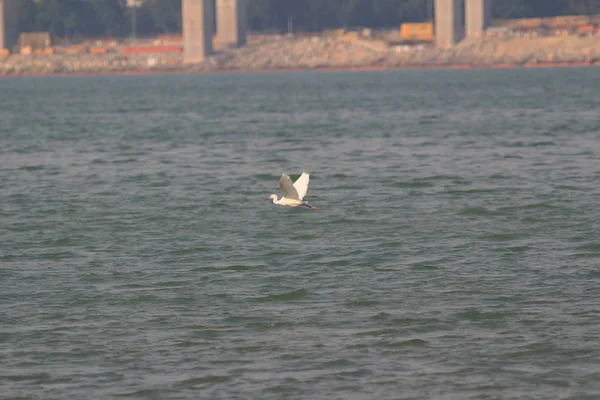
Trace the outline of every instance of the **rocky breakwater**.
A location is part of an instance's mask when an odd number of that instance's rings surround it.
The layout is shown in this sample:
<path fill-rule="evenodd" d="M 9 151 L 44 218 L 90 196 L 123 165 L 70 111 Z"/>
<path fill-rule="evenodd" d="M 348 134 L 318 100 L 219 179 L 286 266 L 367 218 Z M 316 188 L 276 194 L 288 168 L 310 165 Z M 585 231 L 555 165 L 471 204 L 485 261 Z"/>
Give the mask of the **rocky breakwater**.
<path fill-rule="evenodd" d="M 466 60 L 475 65 L 513 64 L 520 65 L 553 64 L 569 63 L 573 64 L 582 63 L 596 63 L 600 58 L 600 37 L 592 36 L 585 37 L 571 36 L 556 36 L 550 37 L 477 38 L 464 40 L 454 49 L 451 56 L 455 60 Z"/>
<path fill-rule="evenodd" d="M 139 72 L 161 70 L 177 70 L 181 68 L 182 62 L 181 55 L 163 54 L 141 55 L 124 55 L 112 53 L 99 55 L 82 54 L 74 55 L 63 54 L 45 55 L 11 55 L 0 61 L 0 75 L 33 75 L 56 74 L 86 74 Z"/>
<path fill-rule="evenodd" d="M 389 53 L 390 46 L 384 40 L 362 40 L 356 33 L 339 37 L 329 36 L 298 38 L 289 38 L 233 49 L 225 49 L 210 56 L 204 62 L 196 64 L 184 64 L 182 54 L 121 54 L 117 53 L 95 54 L 12 55 L 0 60 L 0 74 L 5 75 L 96 73 L 157 72 L 196 72 L 243 71 L 333 68 L 368 67 L 378 63 Z"/>
<path fill-rule="evenodd" d="M 368 67 L 377 63 L 389 52 L 389 46 L 386 41 L 376 40 L 362 40 L 356 35 L 347 35 L 340 37 L 319 36 L 294 39 L 284 39 L 222 52 L 211 57 L 204 63 L 194 67 L 199 70 L 269 70 Z"/>
<path fill-rule="evenodd" d="M 86 73 L 200 72 L 235 71 L 255 71 L 334 68 L 343 69 L 370 68 L 402 68 L 513 65 L 540 65 L 568 63 L 596 63 L 600 58 L 600 37 L 595 36 L 583 37 L 572 36 L 554 37 L 486 37 L 465 39 L 450 50 L 438 50 L 430 44 L 417 46 L 389 45 L 387 41 L 361 37 L 356 32 L 340 36 L 319 36 L 300 38 L 284 38 L 234 49 L 225 49 L 215 53 L 199 64 L 184 64 L 182 53 L 166 54 L 121 54 L 117 53 L 99 54 L 11 55 L 0 60 L 0 75 L 61 74 Z"/>
<path fill-rule="evenodd" d="M 429 46 L 402 51 L 397 50 L 403 46 L 395 47 L 396 52 L 392 52 L 385 58 L 385 65 L 392 67 L 405 66 L 409 67 L 420 66 L 481 66 L 508 65 L 532 65 L 594 63 L 600 60 L 600 37 L 558 36 L 554 37 L 492 37 L 469 38 L 462 41 L 450 50 L 439 50 Z"/>
<path fill-rule="evenodd" d="M 298 39 L 285 39 L 280 41 L 226 51 L 211 57 L 204 63 L 193 68 L 200 70 L 267 70 L 290 69 L 343 68 L 360 68 L 379 67 L 383 68 L 420 67 L 442 67 L 516 65 L 596 63 L 600 58 L 600 37 L 596 36 L 581 37 L 575 36 L 533 37 L 485 37 L 465 39 L 451 49 L 445 50 L 436 49 L 431 43 L 413 46 L 401 45 L 389 45 L 387 41 L 360 37 L 356 34 L 348 34 L 340 37 L 318 37 Z"/>

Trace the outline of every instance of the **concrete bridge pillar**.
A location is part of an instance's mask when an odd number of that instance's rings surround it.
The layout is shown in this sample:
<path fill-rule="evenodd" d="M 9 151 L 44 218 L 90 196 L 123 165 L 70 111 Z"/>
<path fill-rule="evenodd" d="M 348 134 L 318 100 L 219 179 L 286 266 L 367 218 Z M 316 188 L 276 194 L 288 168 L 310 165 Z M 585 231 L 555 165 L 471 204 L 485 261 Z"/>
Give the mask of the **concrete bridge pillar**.
<path fill-rule="evenodd" d="M 466 0 L 465 6 L 466 18 L 466 33 L 467 37 L 478 37 L 484 35 L 485 29 L 491 25 L 491 0 Z"/>
<path fill-rule="evenodd" d="M 246 44 L 246 0 L 216 0 L 217 32 L 217 41 L 220 48 L 227 47 L 238 47 Z"/>
<path fill-rule="evenodd" d="M 17 0 L 0 0 L 0 50 L 5 49 L 10 49 L 17 44 Z"/>
<path fill-rule="evenodd" d="M 461 20 L 460 16 L 461 10 L 461 0 L 435 0 L 435 31 L 436 47 L 443 49 L 447 49 L 452 47 L 460 40 Z"/>
<path fill-rule="evenodd" d="M 182 0 L 183 39 L 184 49 L 184 62 L 189 63 L 202 62 L 209 55 L 213 52 L 212 38 L 214 30 L 213 0 Z"/>

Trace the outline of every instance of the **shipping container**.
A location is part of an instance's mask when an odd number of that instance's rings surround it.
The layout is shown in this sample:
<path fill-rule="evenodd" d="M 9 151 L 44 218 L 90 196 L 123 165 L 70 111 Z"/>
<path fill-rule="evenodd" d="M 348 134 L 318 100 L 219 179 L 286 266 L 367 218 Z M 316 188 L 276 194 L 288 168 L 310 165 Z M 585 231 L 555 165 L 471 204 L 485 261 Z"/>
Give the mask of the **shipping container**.
<path fill-rule="evenodd" d="M 92 47 L 94 48 L 90 48 L 90 54 L 95 55 L 103 55 L 107 53 L 107 49 L 102 47 Z"/>
<path fill-rule="evenodd" d="M 182 35 L 160 35 L 156 37 L 156 41 L 157 41 L 163 44 L 166 43 L 179 43 L 183 42 L 183 38 Z"/>
<path fill-rule="evenodd" d="M 570 29 L 577 28 L 581 26 L 586 25 L 590 23 L 590 16 L 557 16 L 559 17 L 548 18 L 544 21 L 546 25 L 552 28 L 559 28 Z"/>
<path fill-rule="evenodd" d="M 400 35 L 403 40 L 410 41 L 433 41 L 434 37 L 434 29 L 432 23 L 402 23 L 400 30 Z"/>
<path fill-rule="evenodd" d="M 543 20 L 540 18 L 519 18 L 515 19 L 500 20 L 501 26 L 510 27 L 514 29 L 523 30 L 523 29 L 527 30 L 538 29 L 543 26 Z"/>
<path fill-rule="evenodd" d="M 181 53 L 183 50 L 182 46 L 172 45 L 167 46 L 166 44 L 162 46 L 136 46 L 124 47 L 120 50 L 121 54 L 151 54 L 174 53 Z"/>
<path fill-rule="evenodd" d="M 22 32 L 19 37 L 19 45 L 22 49 L 28 46 L 34 51 L 39 49 L 43 49 L 51 46 L 51 37 L 49 32 Z"/>
<path fill-rule="evenodd" d="M 594 25 L 584 25 L 580 27 L 579 26 L 578 34 L 581 36 L 585 36 L 592 35 L 594 34 L 596 30 L 596 26 Z"/>
<path fill-rule="evenodd" d="M 73 55 L 85 54 L 89 52 L 87 46 L 81 45 L 72 45 L 74 46 L 69 46 L 65 51 L 66 54 Z"/>

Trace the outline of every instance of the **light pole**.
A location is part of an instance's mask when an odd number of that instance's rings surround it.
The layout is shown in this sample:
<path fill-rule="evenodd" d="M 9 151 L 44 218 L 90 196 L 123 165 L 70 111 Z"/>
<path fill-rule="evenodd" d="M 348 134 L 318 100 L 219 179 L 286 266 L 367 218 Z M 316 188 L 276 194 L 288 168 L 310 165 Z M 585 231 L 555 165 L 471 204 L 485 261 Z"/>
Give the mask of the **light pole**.
<path fill-rule="evenodd" d="M 433 2 L 436 0 L 428 0 L 427 4 L 428 10 L 427 8 L 428 18 L 428 22 L 432 22 L 433 20 Z"/>
<path fill-rule="evenodd" d="M 134 5 L 132 8 L 132 41 L 135 41 L 136 35 L 136 8 L 138 8 Z"/>
<path fill-rule="evenodd" d="M 139 7 L 143 4 L 143 0 L 127 0 L 127 4 L 131 9 L 131 14 L 132 36 L 132 41 L 135 41 L 136 37 L 137 24 L 136 11 L 137 7 Z"/>

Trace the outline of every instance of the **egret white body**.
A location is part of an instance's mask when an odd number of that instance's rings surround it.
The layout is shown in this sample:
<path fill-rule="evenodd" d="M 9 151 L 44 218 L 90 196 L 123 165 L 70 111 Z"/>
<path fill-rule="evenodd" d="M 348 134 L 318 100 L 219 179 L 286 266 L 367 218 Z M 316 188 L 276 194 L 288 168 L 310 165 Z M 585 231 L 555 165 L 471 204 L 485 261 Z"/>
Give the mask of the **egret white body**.
<path fill-rule="evenodd" d="M 318 209 L 318 207 L 311 206 L 306 202 L 302 200 L 306 195 L 309 182 L 309 175 L 307 172 L 303 172 L 299 178 L 294 183 L 287 174 L 283 173 L 282 174 L 279 180 L 279 188 L 284 195 L 279 199 L 278 199 L 276 194 L 269 195 L 269 198 L 274 204 L 294 207 L 301 206 L 313 209 Z"/>

